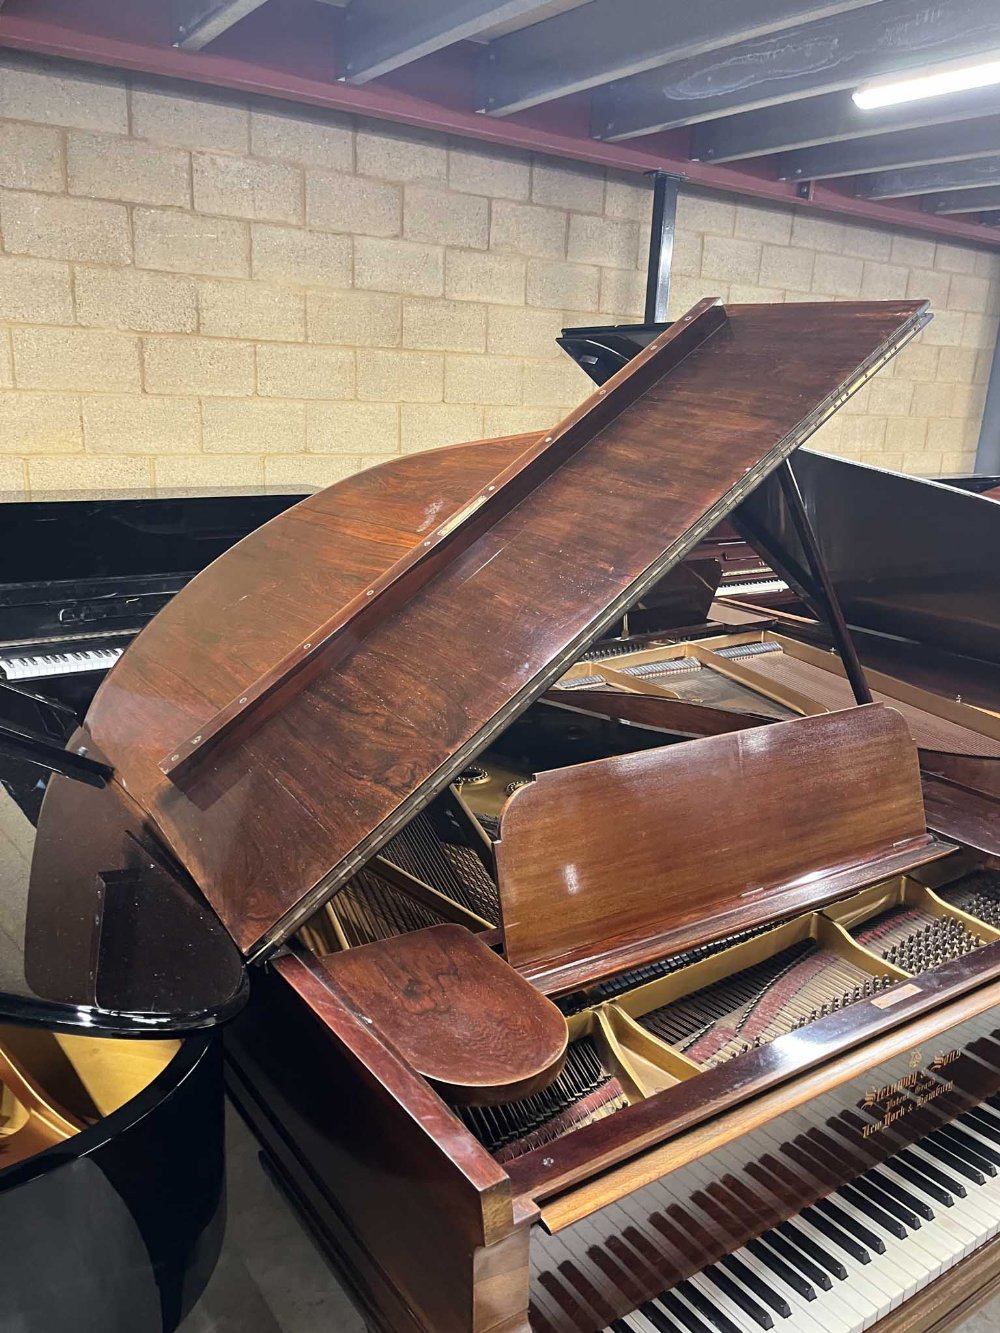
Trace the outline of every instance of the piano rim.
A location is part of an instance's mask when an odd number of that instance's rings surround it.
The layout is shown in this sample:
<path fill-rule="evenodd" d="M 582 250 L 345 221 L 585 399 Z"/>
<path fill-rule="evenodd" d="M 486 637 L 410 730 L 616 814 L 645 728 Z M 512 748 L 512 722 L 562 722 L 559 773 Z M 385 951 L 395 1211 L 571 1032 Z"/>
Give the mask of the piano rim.
<path fill-rule="evenodd" d="M 187 1080 L 196 1075 L 222 1038 L 220 1032 L 209 1028 L 176 1038 L 179 1048 L 147 1085 L 118 1107 L 78 1132 L 34 1155 L 0 1169 L 0 1193 L 25 1185 L 47 1173 L 79 1159 L 90 1156 L 156 1111 L 162 1102 Z M 153 1040 L 175 1040 L 167 1034 L 151 1034 Z M 88 1036 L 78 1030 L 60 1029 L 76 1036 Z M 87 1039 L 98 1041 L 103 1038 L 95 1035 Z M 16 1025 L 6 1016 L 4 1021 Z"/>

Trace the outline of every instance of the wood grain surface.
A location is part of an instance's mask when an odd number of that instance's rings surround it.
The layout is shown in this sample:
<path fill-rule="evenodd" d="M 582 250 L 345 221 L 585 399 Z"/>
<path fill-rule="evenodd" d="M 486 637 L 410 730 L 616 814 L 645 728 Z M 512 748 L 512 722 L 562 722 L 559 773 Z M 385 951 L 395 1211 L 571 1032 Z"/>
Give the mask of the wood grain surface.
<path fill-rule="evenodd" d="M 240 543 L 190 583 L 138 638 L 107 678 L 87 719 L 93 737 L 250 958 L 270 951 L 342 884 L 373 851 L 563 670 L 577 653 L 688 550 L 824 419 L 869 371 L 916 331 L 924 318 L 919 302 L 731 306 L 726 323 L 676 366 L 667 343 L 628 365 L 559 429 L 592 419 L 592 440 L 433 576 L 390 616 L 368 627 L 347 656 L 319 674 L 243 738 L 238 732 L 175 782 L 165 778 L 158 763 L 249 686 L 472 497 L 467 455 L 401 460 L 298 505 Z M 479 461 L 508 447 L 480 445 Z"/>
<path fill-rule="evenodd" d="M 561 990 L 636 964 L 635 954 L 655 958 L 798 911 L 812 910 L 885 874 L 887 865 L 910 851 L 918 860 L 936 855 L 926 831 L 916 750 L 900 715 L 882 705 L 869 705 L 548 771 L 514 794 L 504 808 L 496 851 L 507 958 L 544 990 Z M 711 794 L 726 792 L 724 818 Z"/>
<path fill-rule="evenodd" d="M 1000 759 L 946 753 L 921 749 L 920 756 L 926 814 L 929 827 L 990 857 L 1000 861 Z"/>
<path fill-rule="evenodd" d="M 545 701 L 557 706 L 579 710 L 586 713 L 630 722 L 687 737 L 700 737 L 727 733 L 759 726 L 767 722 L 768 718 L 673 698 L 665 690 L 659 695 L 650 692 L 628 693 L 596 687 L 576 692 L 549 690 L 544 697 Z"/>
<path fill-rule="evenodd" d="M 258 678 L 159 763 L 162 771 L 169 776 L 194 762 L 234 729 L 245 729 L 274 711 L 318 672 L 330 669 L 375 626 L 387 619 L 427 584 L 436 572 L 455 559 L 581 449 L 630 402 L 630 396 L 599 390 L 584 410 L 573 414 L 550 434 L 535 440 L 507 467 L 461 505 L 349 602 L 308 633 L 308 637 Z M 669 328 L 629 366 L 628 395 L 640 394 L 648 383 L 669 372 L 727 321 L 721 301 L 708 298 Z"/>
<path fill-rule="evenodd" d="M 567 1022 L 559 1010 L 469 931 L 451 924 L 417 931 L 326 957 L 319 963 L 328 984 L 367 1023 L 372 1023 L 415 1070 L 428 1079 L 450 1101 L 480 1105 L 504 1102 L 531 1095 L 550 1084 L 562 1067 L 568 1040 Z"/>

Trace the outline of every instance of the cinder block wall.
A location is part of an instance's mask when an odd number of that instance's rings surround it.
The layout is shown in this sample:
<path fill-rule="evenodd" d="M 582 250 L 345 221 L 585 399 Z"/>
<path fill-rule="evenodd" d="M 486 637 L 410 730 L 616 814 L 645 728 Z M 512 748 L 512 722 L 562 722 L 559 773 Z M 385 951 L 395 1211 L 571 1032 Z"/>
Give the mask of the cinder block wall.
<path fill-rule="evenodd" d="M 563 324 L 632 320 L 641 314 L 650 199 L 643 180 L 281 104 L 211 96 L 206 90 L 0 54 L 0 491 L 325 483 L 397 453 L 549 425 L 587 393 L 588 381 L 554 345 Z M 906 296 L 931 298 L 937 318 L 919 340 L 821 432 L 820 448 L 928 475 L 971 469 L 997 323 L 1000 256 L 982 250 L 689 192 L 680 199 L 671 314 L 709 293 L 736 301 Z"/>

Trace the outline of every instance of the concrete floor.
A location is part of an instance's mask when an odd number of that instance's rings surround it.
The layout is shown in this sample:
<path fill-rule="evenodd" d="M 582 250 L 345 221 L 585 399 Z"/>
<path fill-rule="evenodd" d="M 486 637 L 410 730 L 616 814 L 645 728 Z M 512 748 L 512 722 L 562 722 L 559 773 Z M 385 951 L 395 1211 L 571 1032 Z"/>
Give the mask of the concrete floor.
<path fill-rule="evenodd" d="M 238 1116 L 230 1109 L 227 1120 L 228 1224 L 221 1260 L 201 1300 L 181 1326 L 179 1333 L 364 1333 L 364 1325 L 325 1261 L 285 1199 L 259 1165 L 256 1143 Z"/>
<path fill-rule="evenodd" d="M 228 1126 L 229 1201 L 227 1234 L 220 1263 L 200 1302 L 181 1327 L 180 1333 L 364 1333 L 363 1323 L 283 1196 L 259 1167 L 255 1142 L 238 1117 L 230 1112 Z M 955 1333 L 1000 1333 L 1000 1296 L 967 1321 Z"/>

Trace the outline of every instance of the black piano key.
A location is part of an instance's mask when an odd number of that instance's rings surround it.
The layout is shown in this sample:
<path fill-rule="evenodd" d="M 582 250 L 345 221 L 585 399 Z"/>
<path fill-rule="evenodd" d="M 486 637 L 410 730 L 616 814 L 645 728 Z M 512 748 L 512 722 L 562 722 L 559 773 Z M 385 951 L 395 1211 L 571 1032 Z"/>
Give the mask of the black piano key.
<path fill-rule="evenodd" d="M 724 1257 L 718 1262 L 731 1272 L 761 1301 L 767 1305 L 783 1318 L 790 1318 L 791 1308 L 788 1302 L 776 1291 L 768 1286 L 761 1278 L 736 1256 L 730 1255 Z"/>
<path fill-rule="evenodd" d="M 747 1249 L 788 1286 L 807 1301 L 813 1301 L 818 1298 L 813 1286 L 771 1249 L 758 1240 L 748 1242 Z"/>
<path fill-rule="evenodd" d="M 712 1329 L 707 1325 L 688 1307 L 671 1292 L 665 1292 L 656 1298 L 656 1303 L 661 1304 L 670 1315 L 674 1316 L 680 1325 L 690 1333 L 712 1333 Z"/>
<path fill-rule="evenodd" d="M 625 1319 L 614 1319 L 610 1326 L 614 1333 L 635 1333 L 635 1326 L 626 1322 Z"/>
<path fill-rule="evenodd" d="M 985 1185 L 986 1175 L 978 1166 L 969 1161 L 966 1154 L 959 1155 L 954 1144 L 938 1138 L 932 1133 L 920 1140 L 920 1146 L 923 1151 L 941 1162 L 948 1169 L 957 1173 L 978 1186 Z"/>
<path fill-rule="evenodd" d="M 965 1156 L 983 1172 L 991 1177 L 996 1177 L 1000 1154 L 995 1152 L 985 1144 L 973 1138 L 955 1124 L 948 1124 L 937 1131 L 945 1140 L 957 1144 L 956 1151 L 961 1150 L 960 1155 Z"/>
<path fill-rule="evenodd" d="M 900 1177 L 940 1204 L 945 1207 L 954 1207 L 954 1198 L 944 1189 L 931 1180 L 928 1176 L 923 1176 L 905 1162 L 899 1161 L 896 1157 L 885 1162 L 884 1169 Z"/>
<path fill-rule="evenodd" d="M 976 1106 L 958 1118 L 959 1123 L 966 1122 L 970 1128 L 1000 1146 L 1000 1123 L 993 1117 L 987 1114 L 980 1108 Z"/>
<path fill-rule="evenodd" d="M 802 1210 L 801 1216 L 836 1246 L 863 1265 L 871 1262 L 871 1256 L 866 1248 L 837 1226 L 824 1214 L 812 1207 L 808 1207 Z"/>
<path fill-rule="evenodd" d="M 779 1224 L 777 1230 L 801 1250 L 821 1268 L 840 1280 L 846 1280 L 848 1275 L 845 1267 L 836 1256 L 828 1252 L 792 1221 L 786 1221 Z"/>
<path fill-rule="evenodd" d="M 906 1240 L 908 1233 L 905 1226 L 870 1199 L 850 1186 L 845 1186 L 835 1192 L 860 1212 L 868 1222 L 900 1240 Z"/>
<path fill-rule="evenodd" d="M 854 1180 L 851 1185 L 861 1194 L 909 1229 L 916 1230 L 921 1227 L 921 1220 L 914 1211 L 899 1202 L 873 1182 L 866 1174 Z"/>
<path fill-rule="evenodd" d="M 934 1220 L 934 1211 L 929 1204 L 918 1198 L 895 1180 L 883 1169 L 876 1169 L 867 1173 L 868 1177 L 885 1193 L 891 1196 L 899 1203 L 926 1220 Z"/>
<path fill-rule="evenodd" d="M 666 1315 L 660 1307 L 652 1302 L 646 1302 L 640 1308 L 640 1313 L 661 1333 L 682 1333 L 678 1325 Z"/>
<path fill-rule="evenodd" d="M 702 1276 L 719 1288 L 722 1292 L 759 1326 L 765 1329 L 773 1329 L 774 1321 L 769 1312 L 755 1301 L 716 1264 L 704 1270 Z"/>
<path fill-rule="evenodd" d="M 869 1250 L 880 1255 L 885 1253 L 885 1243 L 878 1234 L 865 1226 L 829 1199 L 819 1199 L 813 1206 L 827 1216 L 837 1225 Z"/>
<path fill-rule="evenodd" d="M 689 1281 L 686 1280 L 677 1285 L 676 1291 L 684 1297 L 695 1308 L 698 1313 L 720 1333 L 742 1333 L 736 1325 Z"/>
<path fill-rule="evenodd" d="M 1000 1113 L 993 1110 L 984 1103 L 980 1103 L 970 1108 L 970 1112 L 975 1114 L 992 1125 L 994 1129 L 1000 1132 Z"/>
<path fill-rule="evenodd" d="M 967 1197 L 967 1189 L 960 1179 L 950 1175 L 939 1167 L 926 1162 L 923 1158 L 915 1155 L 907 1148 L 897 1153 L 894 1160 L 903 1162 L 934 1183 L 954 1197 L 963 1198 Z"/>
<path fill-rule="evenodd" d="M 775 1231 L 769 1231 L 761 1238 L 789 1264 L 800 1272 L 809 1282 L 825 1291 L 832 1289 L 832 1281 L 826 1272 L 793 1243 Z"/>

